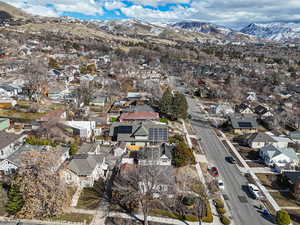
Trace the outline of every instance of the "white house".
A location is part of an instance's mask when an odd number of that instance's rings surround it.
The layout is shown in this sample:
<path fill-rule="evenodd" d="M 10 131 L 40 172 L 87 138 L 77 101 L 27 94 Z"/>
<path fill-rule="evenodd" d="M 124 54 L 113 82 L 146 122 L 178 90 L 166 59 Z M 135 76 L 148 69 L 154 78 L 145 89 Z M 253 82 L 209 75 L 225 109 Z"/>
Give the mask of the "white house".
<path fill-rule="evenodd" d="M 284 168 L 285 167 L 290 166 L 294 167 L 298 165 L 299 159 L 295 151 L 291 148 L 279 148 L 275 146 L 271 144 L 261 148 L 259 155 L 267 166 L 275 166 L 280 168 Z"/>
<path fill-rule="evenodd" d="M 81 136 L 79 137 L 81 138 L 90 138 L 93 136 L 100 136 L 101 134 L 102 129 L 96 127 L 96 122 L 94 121 L 63 121 L 62 123 L 66 126 L 72 128 L 73 130 L 73 134 Z"/>
<path fill-rule="evenodd" d="M 289 143 L 293 143 L 293 142 L 290 138 L 283 135 L 281 136 L 277 136 L 270 132 L 266 132 L 266 134 L 270 135 L 272 138 L 273 139 L 275 140 L 274 146 L 278 147 L 279 148 L 287 148 L 289 144 Z"/>
<path fill-rule="evenodd" d="M 275 144 L 278 142 L 271 137 L 271 136 L 265 133 L 261 132 L 257 132 L 257 133 L 248 134 L 245 138 L 244 142 L 248 146 L 252 148 L 256 148 L 256 149 L 264 147 L 270 144 Z"/>
<path fill-rule="evenodd" d="M 234 112 L 234 111 L 233 107 L 228 104 L 220 104 L 218 105 L 217 105 L 215 109 L 215 113 L 221 115 L 226 115 L 233 114 Z"/>
<path fill-rule="evenodd" d="M 108 168 L 108 164 L 106 162 L 104 155 L 94 154 L 76 154 L 73 158 L 67 167 L 63 172 L 62 175 L 67 185 L 71 186 L 90 187 L 94 186 L 94 182 L 101 178 L 105 179 L 107 175 Z"/>
<path fill-rule="evenodd" d="M 0 159 L 5 159 L 11 155 L 13 153 L 23 144 L 25 139 L 27 136 L 28 135 L 22 134 L 17 135 L 12 133 L 8 133 L 4 131 L 0 131 Z"/>
<path fill-rule="evenodd" d="M 256 93 L 254 92 L 247 92 L 247 95 L 246 100 L 251 101 L 256 101 L 257 99 Z"/>

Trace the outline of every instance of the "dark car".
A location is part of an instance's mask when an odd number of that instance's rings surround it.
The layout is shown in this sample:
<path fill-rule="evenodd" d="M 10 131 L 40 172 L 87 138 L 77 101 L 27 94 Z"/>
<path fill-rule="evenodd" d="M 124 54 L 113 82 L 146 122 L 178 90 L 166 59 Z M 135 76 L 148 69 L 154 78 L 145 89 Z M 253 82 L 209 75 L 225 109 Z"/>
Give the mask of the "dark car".
<path fill-rule="evenodd" d="M 229 157 L 226 157 L 226 161 L 230 163 L 235 164 L 236 162 L 235 158 L 231 156 L 227 156 Z"/>
<path fill-rule="evenodd" d="M 210 171 L 212 175 L 212 176 L 216 177 L 219 176 L 219 173 L 217 168 L 216 167 L 212 167 L 210 170 Z"/>

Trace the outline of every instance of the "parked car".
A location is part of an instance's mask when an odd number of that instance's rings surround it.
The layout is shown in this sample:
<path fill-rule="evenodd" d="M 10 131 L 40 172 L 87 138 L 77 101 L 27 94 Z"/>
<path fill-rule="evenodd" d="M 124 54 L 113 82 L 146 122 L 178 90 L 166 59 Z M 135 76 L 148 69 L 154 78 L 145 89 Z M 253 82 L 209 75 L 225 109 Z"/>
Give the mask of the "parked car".
<path fill-rule="evenodd" d="M 224 190 L 225 188 L 223 181 L 220 179 L 218 181 L 218 186 L 220 190 Z"/>
<path fill-rule="evenodd" d="M 216 167 L 212 167 L 210 171 L 212 175 L 212 176 L 216 177 L 219 176 L 219 173 L 217 168 Z"/>
<path fill-rule="evenodd" d="M 262 195 L 261 195 L 260 191 L 256 185 L 252 184 L 248 184 L 248 188 L 250 193 L 253 195 L 254 199 L 261 199 Z"/>
<path fill-rule="evenodd" d="M 225 159 L 226 161 L 230 163 L 235 164 L 236 162 L 235 158 L 231 156 L 227 156 Z"/>

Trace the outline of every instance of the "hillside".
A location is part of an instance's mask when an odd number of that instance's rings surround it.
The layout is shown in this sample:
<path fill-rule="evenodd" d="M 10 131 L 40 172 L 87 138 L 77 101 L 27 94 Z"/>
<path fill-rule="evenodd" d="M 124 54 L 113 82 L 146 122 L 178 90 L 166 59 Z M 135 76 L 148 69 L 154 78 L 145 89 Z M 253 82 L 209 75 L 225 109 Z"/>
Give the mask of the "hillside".
<path fill-rule="evenodd" d="M 0 19 L 3 18 L 10 19 L 10 17 L 17 18 L 17 19 L 22 18 L 26 18 L 30 17 L 30 15 L 15 7 L 8 4 L 4 2 L 0 1 Z"/>

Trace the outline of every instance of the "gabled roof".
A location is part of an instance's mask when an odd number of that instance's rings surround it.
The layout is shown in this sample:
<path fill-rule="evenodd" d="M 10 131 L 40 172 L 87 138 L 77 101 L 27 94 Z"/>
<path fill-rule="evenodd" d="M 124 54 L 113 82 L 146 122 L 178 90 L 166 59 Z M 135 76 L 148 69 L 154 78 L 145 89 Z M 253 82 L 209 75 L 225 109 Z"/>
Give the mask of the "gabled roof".
<path fill-rule="evenodd" d="M 251 143 L 254 142 L 263 142 L 267 143 L 278 142 L 272 138 L 272 137 L 267 134 L 263 132 L 256 132 L 258 133 L 249 134 L 247 137 L 247 141 Z"/>
<path fill-rule="evenodd" d="M 298 157 L 294 149 L 290 148 L 278 148 L 276 147 L 272 144 L 271 144 L 262 148 L 261 151 L 265 152 L 268 156 L 271 159 L 277 156 L 282 154 L 288 157 L 293 160 L 298 160 Z"/>
<path fill-rule="evenodd" d="M 19 139 L 23 136 L 26 136 L 23 134 L 18 134 L 8 133 L 4 131 L 0 131 L 0 149 L 2 149 L 18 140 Z"/>
<path fill-rule="evenodd" d="M 169 159 L 172 159 L 172 151 L 174 147 L 169 145 L 164 144 L 159 147 L 146 147 L 142 149 L 139 150 L 137 154 L 137 159 L 152 160 L 159 160 L 161 157 L 165 156 Z"/>
<path fill-rule="evenodd" d="M 144 124 L 141 124 L 135 131 L 133 134 L 133 136 L 148 136 L 149 134 L 148 130 L 142 125 Z"/>
<path fill-rule="evenodd" d="M 241 104 L 236 106 L 235 109 L 237 112 L 242 112 L 247 109 L 250 109 L 252 112 L 252 109 L 247 105 L 243 103 Z"/>
<path fill-rule="evenodd" d="M 84 154 L 78 154 L 74 156 L 73 157 L 67 168 L 79 176 L 88 176 L 92 174 L 92 173 L 98 165 L 103 163 L 104 157 L 105 159 L 104 155 Z"/>
<path fill-rule="evenodd" d="M 261 115 L 262 115 L 268 112 L 269 110 L 265 107 L 261 105 L 258 105 L 257 108 L 256 106 L 254 110 L 256 114 Z"/>
<path fill-rule="evenodd" d="M 298 180 L 299 182 L 300 176 L 300 171 L 283 171 L 283 175 L 287 177 L 289 181 L 290 180 L 294 185 Z"/>

